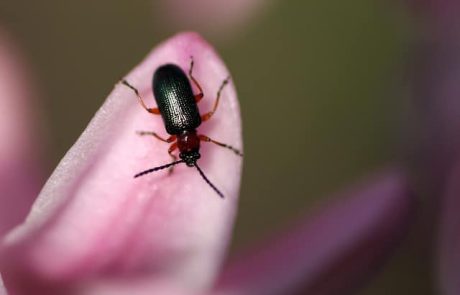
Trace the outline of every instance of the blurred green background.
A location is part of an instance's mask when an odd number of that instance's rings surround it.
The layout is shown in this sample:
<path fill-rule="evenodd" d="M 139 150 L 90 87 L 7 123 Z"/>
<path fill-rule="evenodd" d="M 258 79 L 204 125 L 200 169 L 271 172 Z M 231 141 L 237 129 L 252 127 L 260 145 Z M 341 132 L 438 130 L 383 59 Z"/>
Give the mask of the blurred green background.
<path fill-rule="evenodd" d="M 283 226 L 315 205 L 326 202 L 328 194 L 335 192 L 400 157 L 400 125 L 405 103 L 402 81 L 405 57 L 411 29 L 401 3 L 369 0 L 333 1 L 312 1 L 293 0 L 274 2 L 259 18 L 230 38 L 200 32 L 215 45 L 230 69 L 238 91 L 244 119 L 245 163 L 241 201 L 233 248 L 238 248 Z M 140 0 L 126 1 L 30 1 L 19 0 L 0 2 L 0 21 L 15 37 L 32 66 L 42 102 L 49 132 L 49 173 L 74 142 L 117 81 L 130 70 L 159 42 L 175 33 L 176 29 L 155 17 L 153 1 Z M 412 234 L 379 276 L 360 294 L 433 294 L 429 253 Z"/>

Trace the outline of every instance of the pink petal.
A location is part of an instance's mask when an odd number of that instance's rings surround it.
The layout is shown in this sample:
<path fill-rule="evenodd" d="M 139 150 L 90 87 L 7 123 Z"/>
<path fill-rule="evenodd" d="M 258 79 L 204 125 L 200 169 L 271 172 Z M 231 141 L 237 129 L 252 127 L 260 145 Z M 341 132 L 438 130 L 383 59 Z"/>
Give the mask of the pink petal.
<path fill-rule="evenodd" d="M 221 39 L 228 38 L 230 34 L 234 34 L 240 29 L 245 27 L 265 11 L 268 6 L 275 1 L 259 0 L 234 0 L 230 1 L 220 0 L 197 0 L 193 1 L 181 0 L 164 0 L 160 1 L 155 1 L 155 16 L 161 19 L 165 25 L 172 25 L 179 29 L 190 29 L 197 30 L 204 33 L 213 34 L 213 36 Z"/>
<path fill-rule="evenodd" d="M 418 169 L 423 184 L 424 194 L 431 197 L 427 203 L 431 217 L 440 217 L 440 271 L 439 278 L 443 294 L 460 294 L 459 265 L 460 261 L 458 253 L 460 244 L 458 238 L 460 222 L 458 217 L 459 191 L 458 181 L 460 177 L 458 163 L 456 168 L 456 159 L 459 159 L 460 143 L 460 76 L 460 55 L 459 51 L 460 29 L 460 2 L 456 0 L 429 0 L 417 1 L 413 0 L 413 4 L 420 16 L 420 31 L 417 35 L 417 46 L 414 51 L 417 58 L 411 70 L 413 104 L 417 121 L 413 125 L 421 142 L 415 145 L 413 149 L 419 152 L 418 163 L 421 169 Z"/>
<path fill-rule="evenodd" d="M 215 294 L 237 295 L 248 294 L 254 295 L 287 294 L 307 294 L 311 295 L 326 294 L 348 294 L 356 289 L 374 273 L 397 244 L 406 231 L 411 218 L 413 200 L 408 191 L 405 178 L 399 170 L 388 171 L 373 179 L 355 187 L 338 197 L 338 201 L 297 224 L 293 229 L 262 242 L 230 262 L 217 286 Z"/>
<path fill-rule="evenodd" d="M 38 158 L 41 153 L 41 148 L 37 143 L 39 139 L 35 119 L 34 103 L 31 99 L 32 92 L 25 68 L 20 60 L 18 50 L 4 31 L 0 30 L 0 135 L 1 139 L 0 144 L 0 237 L 4 235 L 9 229 L 23 221 L 38 192 L 41 178 L 38 167 Z"/>
<path fill-rule="evenodd" d="M 446 191 L 447 191 L 443 206 L 444 206 L 443 215 L 441 216 L 440 245 L 440 270 L 439 275 L 442 293 L 446 295 L 453 295 L 460 294 L 460 217 L 459 213 L 460 203 L 460 163 L 459 161 L 450 176 Z"/>
<path fill-rule="evenodd" d="M 445 0 L 439 1 L 425 0 L 420 2 L 415 2 L 417 11 L 421 17 L 421 28 L 416 45 L 417 58 L 413 66 L 411 75 L 416 119 L 414 130 L 418 132 L 421 143 L 416 146 L 419 151 L 419 173 L 422 177 L 424 194 L 433 198 L 428 199 L 428 205 L 433 214 L 440 217 L 439 263 L 440 265 L 439 280 L 443 294 L 460 294 L 460 283 L 459 270 L 460 258 L 458 254 L 460 243 L 458 238 L 460 223 L 458 216 L 460 171 L 455 159 L 459 159 L 460 143 L 460 74 L 460 55 L 459 51 L 460 29 L 460 2 L 456 0 Z M 441 208 L 441 215 L 434 211 Z"/>
<path fill-rule="evenodd" d="M 0 295 L 7 295 L 7 291 L 6 291 L 2 278 L 0 273 Z"/>
<path fill-rule="evenodd" d="M 412 129 L 408 133 L 408 142 L 411 146 L 411 157 L 418 156 L 415 160 L 420 168 L 416 172 L 422 177 L 423 189 L 429 192 L 428 195 L 440 195 L 439 191 L 444 187 L 447 175 L 451 168 L 453 161 L 457 156 L 460 146 L 460 102 L 458 98 L 460 93 L 460 56 L 459 51 L 460 29 L 460 1 L 454 0 L 425 0 L 416 2 L 419 6 L 420 22 L 421 26 L 411 55 L 413 59 L 410 69 L 411 96 L 413 100 L 411 106 L 415 110 L 408 117 L 414 119 Z"/>
<path fill-rule="evenodd" d="M 143 170 L 170 162 L 167 144 L 149 137 L 141 137 L 134 133 L 138 130 L 150 130 L 166 135 L 161 118 L 147 113 L 138 103 L 132 91 L 119 83 L 77 141 L 60 163 L 44 188 L 24 225 L 9 236 L 1 257 L 1 263 L 6 286 L 17 294 L 41 294 L 74 292 L 91 295 L 93 288 L 110 288 L 111 282 L 131 284 L 135 281 L 148 282 L 150 294 L 154 294 L 155 286 L 174 286 L 192 291 L 206 289 L 214 280 L 227 246 L 237 205 L 242 160 L 230 151 L 210 144 L 203 143 L 200 165 L 210 179 L 227 196 L 223 200 L 206 184 L 195 169 L 180 164 L 170 178 L 164 171 L 134 179 L 133 175 Z M 155 106 L 151 90 L 151 81 L 154 70 L 164 63 L 175 63 L 188 71 L 192 55 L 195 61 L 194 75 L 204 88 L 205 97 L 199 105 L 202 112 L 210 110 L 218 88 L 229 72 L 211 46 L 196 33 L 182 33 L 160 45 L 137 67 L 127 76 L 127 80 L 137 87 L 150 106 Z M 242 148 L 240 113 L 234 85 L 230 83 L 223 91 L 219 108 L 212 120 L 201 125 L 198 131 L 223 142 Z"/>

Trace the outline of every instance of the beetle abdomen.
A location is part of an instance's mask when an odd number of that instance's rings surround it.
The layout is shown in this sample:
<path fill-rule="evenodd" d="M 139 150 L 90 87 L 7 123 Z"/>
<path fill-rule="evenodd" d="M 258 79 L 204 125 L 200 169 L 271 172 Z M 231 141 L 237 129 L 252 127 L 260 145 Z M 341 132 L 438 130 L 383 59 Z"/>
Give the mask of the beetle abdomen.
<path fill-rule="evenodd" d="M 153 89 L 156 102 L 162 116 L 166 130 L 170 134 L 179 134 L 185 130 L 196 129 L 201 123 L 201 119 L 190 83 L 186 75 L 181 68 L 172 64 L 167 64 L 158 68 L 155 73 L 153 79 Z"/>

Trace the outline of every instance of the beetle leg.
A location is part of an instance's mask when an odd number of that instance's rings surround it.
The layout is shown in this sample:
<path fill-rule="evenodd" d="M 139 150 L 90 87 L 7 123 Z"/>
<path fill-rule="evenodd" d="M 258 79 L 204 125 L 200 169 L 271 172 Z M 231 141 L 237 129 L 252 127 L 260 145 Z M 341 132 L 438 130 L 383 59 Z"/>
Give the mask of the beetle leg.
<path fill-rule="evenodd" d="M 158 115 L 160 112 L 158 108 L 149 108 L 147 107 L 139 93 L 138 89 L 131 85 L 127 80 L 123 79 L 122 81 L 121 79 L 121 84 L 126 86 L 130 88 L 136 95 L 140 104 L 141 104 L 144 109 L 150 113 Z"/>
<path fill-rule="evenodd" d="M 177 149 L 178 146 L 176 141 L 175 143 L 172 144 L 168 150 L 169 155 L 170 155 L 174 163 L 177 159 L 177 156 L 173 154 L 173 151 Z M 172 166 L 168 168 L 168 175 L 171 175 L 173 172 L 174 166 Z"/>
<path fill-rule="evenodd" d="M 202 141 L 207 142 L 211 142 L 215 144 L 228 149 L 232 151 L 237 155 L 243 157 L 243 153 L 239 150 L 229 145 L 216 141 L 212 139 L 207 136 L 203 135 L 199 135 L 199 139 Z"/>
<path fill-rule="evenodd" d="M 195 78 L 194 78 L 192 74 L 193 70 L 194 64 L 193 56 L 191 56 L 191 60 L 189 72 L 189 76 L 190 78 L 199 90 L 200 91 L 197 95 L 193 96 L 195 97 L 195 102 L 197 102 L 198 103 L 203 97 L 204 96 L 202 88 Z"/>
<path fill-rule="evenodd" d="M 153 136 L 159 140 L 164 141 L 162 142 L 170 143 L 175 141 L 177 136 L 173 135 L 165 139 L 158 135 L 157 133 L 149 131 L 137 131 L 137 134 L 141 136 L 149 135 Z"/>
<path fill-rule="evenodd" d="M 221 93 L 225 85 L 227 85 L 230 79 L 230 77 L 227 77 L 222 83 L 217 93 L 217 95 L 212 111 L 208 112 L 201 116 L 201 119 L 203 122 L 209 120 L 213 115 L 216 111 L 218 107 L 220 99 Z"/>

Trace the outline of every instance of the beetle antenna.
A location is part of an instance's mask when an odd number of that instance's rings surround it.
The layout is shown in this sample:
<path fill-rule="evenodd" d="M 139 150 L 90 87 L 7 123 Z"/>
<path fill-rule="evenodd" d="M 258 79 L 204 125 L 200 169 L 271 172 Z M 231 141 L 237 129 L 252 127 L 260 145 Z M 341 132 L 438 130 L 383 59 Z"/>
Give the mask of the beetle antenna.
<path fill-rule="evenodd" d="M 168 164 L 160 166 L 143 171 L 135 175 L 134 178 L 136 178 L 144 175 L 147 174 L 164 169 L 184 162 L 184 160 L 179 160 Z"/>
<path fill-rule="evenodd" d="M 205 175 L 204 173 L 199 166 L 195 163 L 194 166 L 195 166 L 202 177 L 215 192 L 222 198 L 224 198 L 224 196 L 210 181 Z"/>

